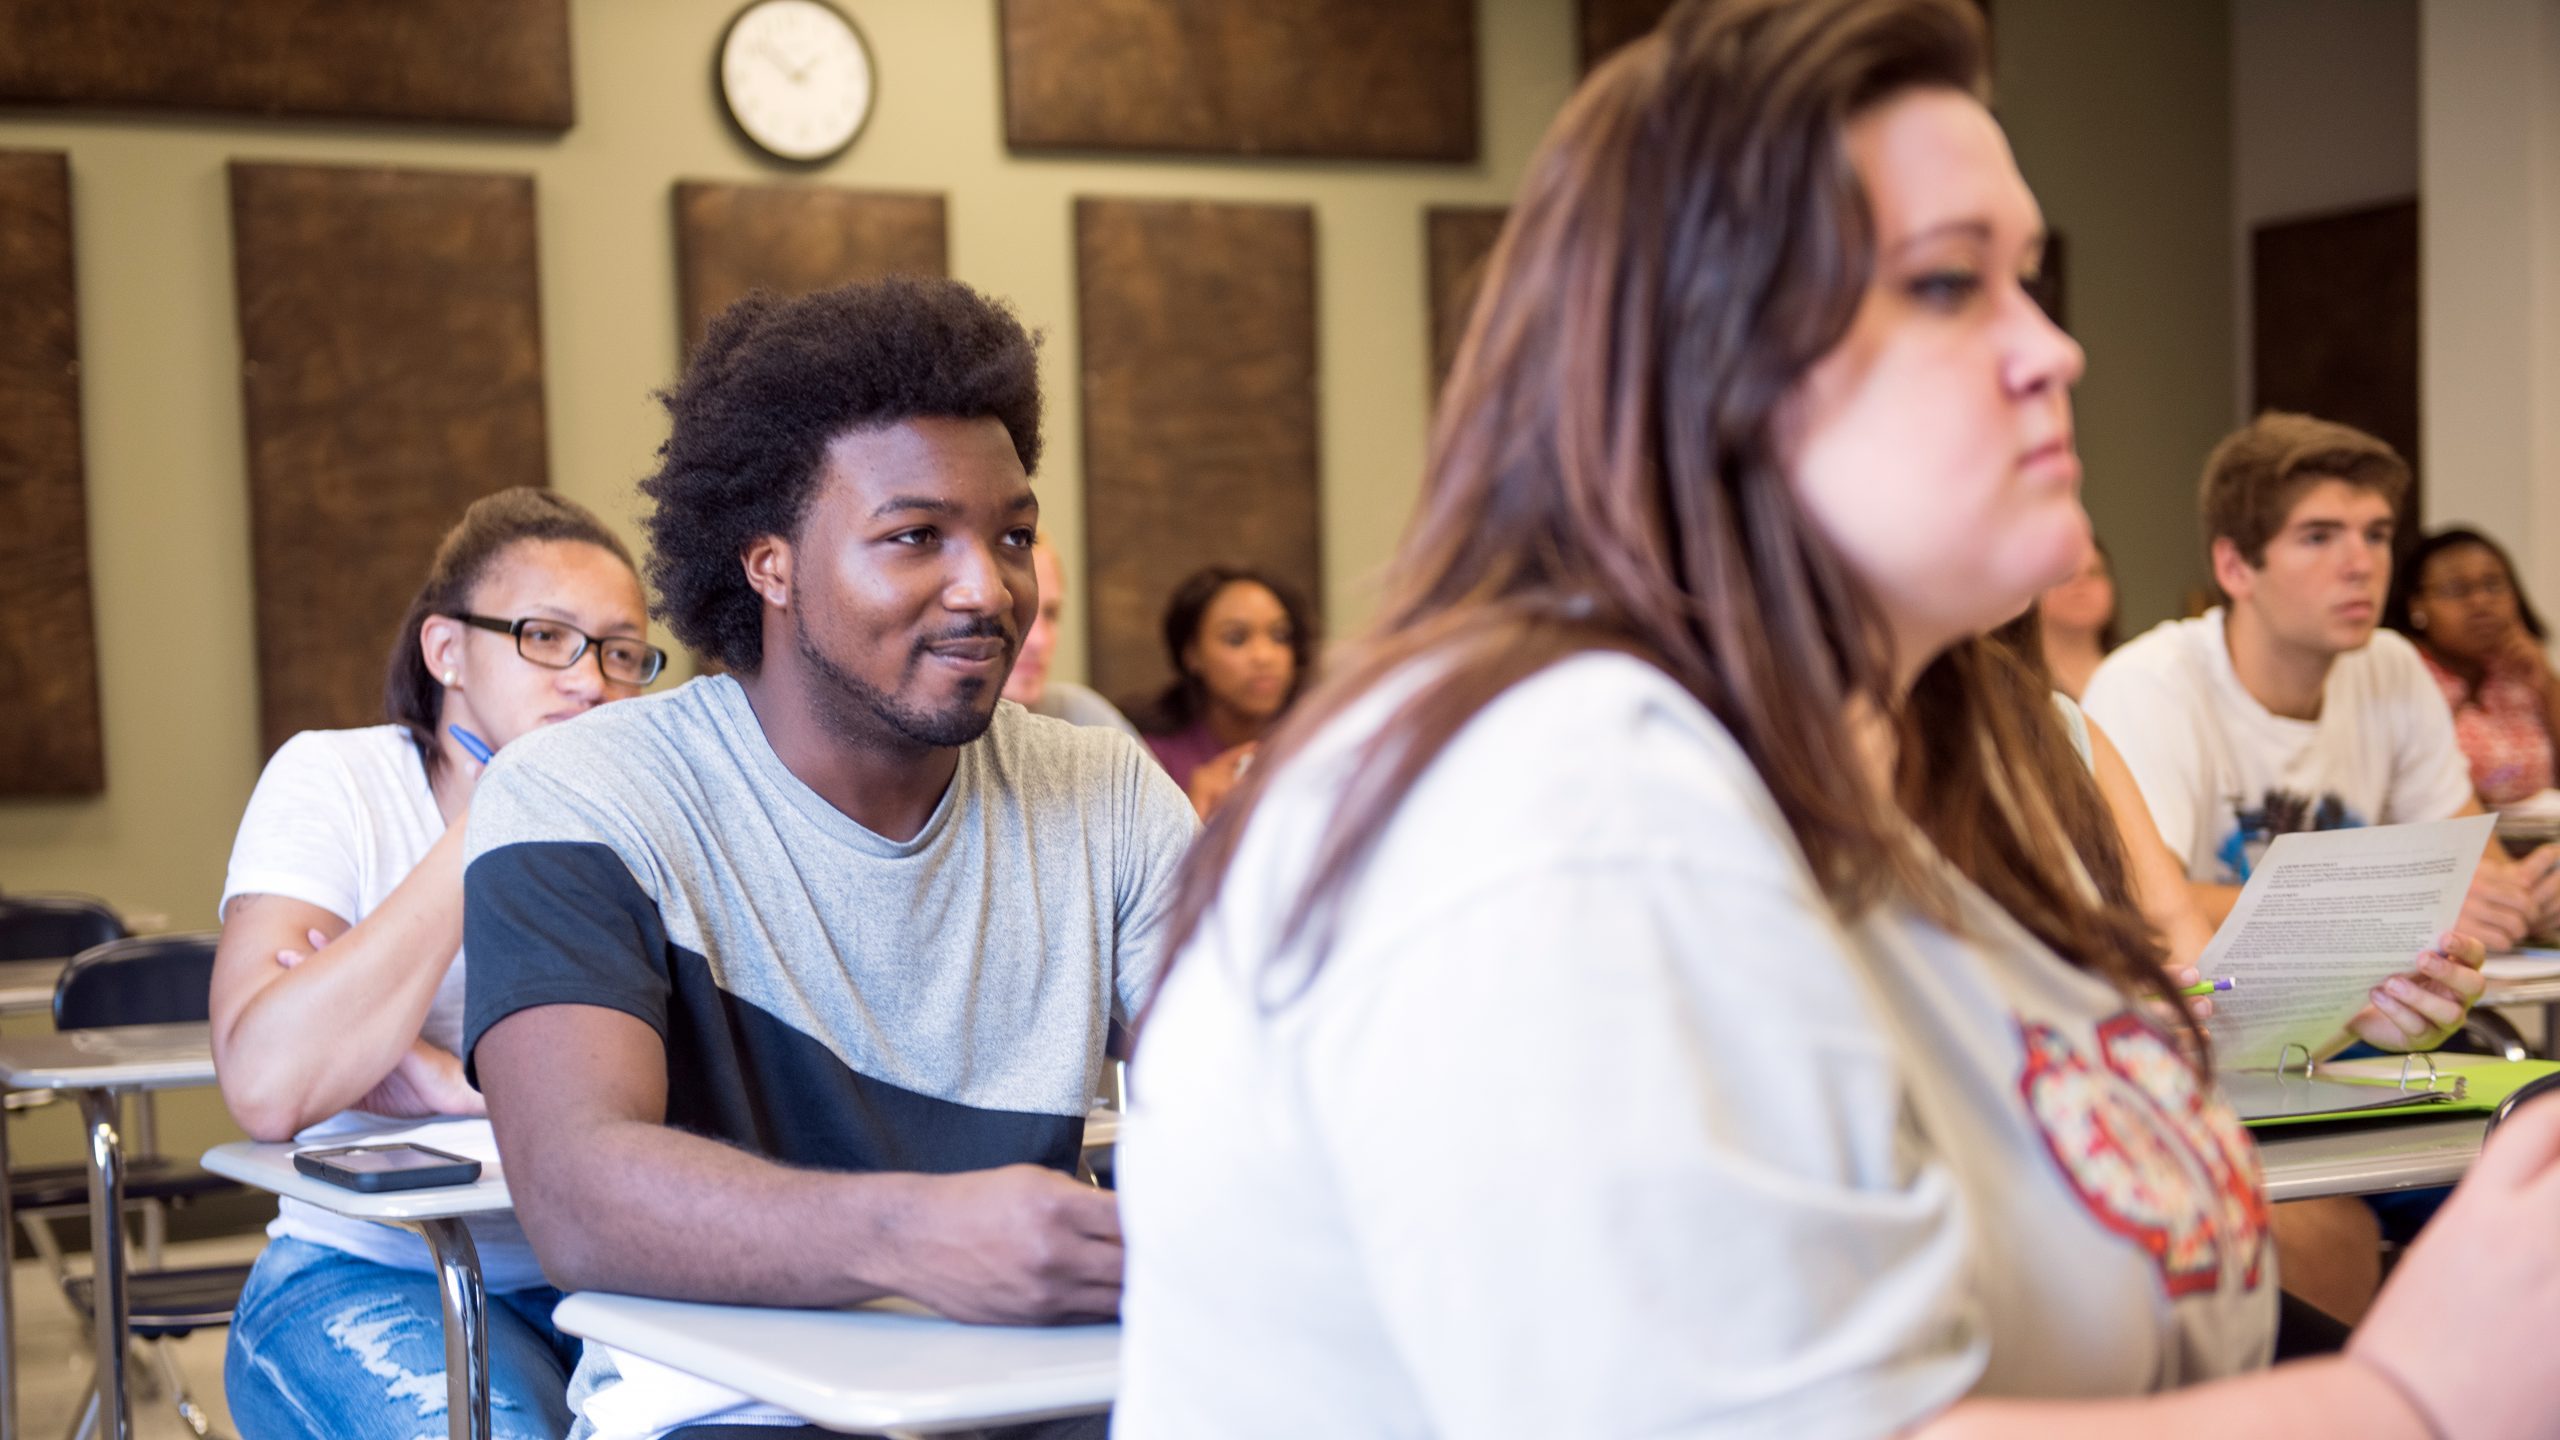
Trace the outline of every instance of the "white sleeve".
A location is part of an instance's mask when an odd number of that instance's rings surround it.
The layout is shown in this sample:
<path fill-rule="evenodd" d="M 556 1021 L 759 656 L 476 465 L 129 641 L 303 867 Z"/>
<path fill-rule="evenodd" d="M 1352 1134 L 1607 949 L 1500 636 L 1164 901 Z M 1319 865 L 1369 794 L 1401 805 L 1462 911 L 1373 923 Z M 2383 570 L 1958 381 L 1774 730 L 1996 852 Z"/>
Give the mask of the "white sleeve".
<path fill-rule="evenodd" d="M 1393 963 L 1370 967 L 1375 994 L 1341 997 L 1310 1039 L 1311 1101 L 1370 1292 L 1440 1436 L 1771 1434 L 1798 1440 L 1900 1432 L 1957 1401 L 1979 1377 L 1988 1347 L 1968 1284 L 1967 1231 L 1954 1179 L 1908 1132 L 1899 1067 L 1839 949 L 1844 937 L 1808 894 L 1710 869 L 1685 856 L 1596 855 L 1487 887 L 1463 909 L 1405 929 Z"/>
<path fill-rule="evenodd" d="M 2081 709 L 2105 731 L 2126 763 L 2165 842 L 2194 879 L 2197 857 L 2210 854 L 2214 838 L 2199 833 L 2214 813 L 2207 762 L 2199 742 L 2195 708 L 2210 702 L 2179 677 L 2159 675 L 2139 658 L 2119 655 L 2100 665 L 2081 699 Z"/>
<path fill-rule="evenodd" d="M 268 762 L 253 792 L 234 841 L 217 916 L 236 895 L 273 894 L 312 904 L 351 924 L 362 918 L 361 866 L 374 844 L 373 830 L 354 776 L 321 732 L 304 732 L 288 740 Z"/>
<path fill-rule="evenodd" d="M 2385 710 L 2396 718 L 2392 783 L 2381 824 L 2421 822 L 2451 818 L 2474 797 L 2469 761 L 2461 749 L 2451 710 L 2440 687 L 2412 647 L 2377 649 L 2377 657 L 2387 657 Z"/>

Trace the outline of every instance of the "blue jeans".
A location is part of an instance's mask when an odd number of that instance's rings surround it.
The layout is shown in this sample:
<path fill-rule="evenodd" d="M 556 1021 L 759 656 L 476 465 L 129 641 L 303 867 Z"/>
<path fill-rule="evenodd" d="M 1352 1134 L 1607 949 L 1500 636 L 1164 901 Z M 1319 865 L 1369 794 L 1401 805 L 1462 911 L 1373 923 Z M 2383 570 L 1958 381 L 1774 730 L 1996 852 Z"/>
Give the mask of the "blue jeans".
<path fill-rule="evenodd" d="M 224 1378 L 228 1403 L 238 1433 L 253 1440 L 441 1440 L 448 1434 L 445 1354 L 438 1288 L 432 1273 L 393 1268 L 300 1240 L 278 1237 L 260 1254 L 241 1296 L 229 1337 Z M 558 1440 L 571 1424 L 565 1394 L 580 1342 L 557 1331 L 549 1320 L 561 1292 L 538 1287 L 487 1296 L 487 1341 L 493 1434 L 500 1440 Z"/>

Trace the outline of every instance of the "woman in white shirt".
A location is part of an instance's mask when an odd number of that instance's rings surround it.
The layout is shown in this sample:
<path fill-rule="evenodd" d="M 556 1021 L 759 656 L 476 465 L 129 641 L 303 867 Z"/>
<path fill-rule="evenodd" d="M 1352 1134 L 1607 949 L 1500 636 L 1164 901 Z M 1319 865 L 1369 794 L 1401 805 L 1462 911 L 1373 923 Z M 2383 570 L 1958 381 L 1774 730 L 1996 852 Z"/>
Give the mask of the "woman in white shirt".
<path fill-rule="evenodd" d="M 2491 1148 L 2344 1354 L 2268 1369 L 2278 1291 L 2254 1146 L 2151 1002 L 2169 988 L 2101 800 L 2039 681 L 1979 636 L 2066 574 L 2087 541 L 2068 402 L 2083 356 L 2028 297 L 2043 225 L 1982 94 L 1982 20 L 1965 0 L 1689 0 L 1585 83 L 1530 164 L 1438 414 L 1426 492 L 1373 631 L 1284 725 L 1205 837 L 1174 915 L 1177 951 L 1140 1038 L 1119 1170 L 1129 1257 L 1118 1434 L 1132 1440 L 1195 1436 L 2489 1434 L 2546 1422 L 2560 1386 L 2541 1352 L 2560 1309 L 2560 1105 L 2527 1110 Z"/>
<path fill-rule="evenodd" d="M 465 814 L 485 754 L 536 728 L 634 694 L 657 677 L 666 657 L 647 641 L 644 594 L 627 550 L 590 511 L 549 491 L 517 487 L 477 501 L 445 538 L 398 634 L 386 682 L 387 725 L 295 735 L 270 760 L 245 812 L 226 877 L 210 1015 L 217 1077 L 232 1115 L 256 1139 L 315 1142 L 385 1129 L 384 1119 L 486 1114 L 457 1057 L 463 1002 L 461 846 Z M 226 1359 L 226 1397 L 244 1435 L 398 1440 L 445 1427 L 444 1353 L 436 1278 L 421 1240 L 286 1200 L 239 1302 Z M 512 1219 L 471 1224 L 487 1283 L 492 1422 L 497 1437 L 557 1437 L 570 1423 L 564 1394 L 577 1343 L 551 1327 L 552 1292 Z"/>

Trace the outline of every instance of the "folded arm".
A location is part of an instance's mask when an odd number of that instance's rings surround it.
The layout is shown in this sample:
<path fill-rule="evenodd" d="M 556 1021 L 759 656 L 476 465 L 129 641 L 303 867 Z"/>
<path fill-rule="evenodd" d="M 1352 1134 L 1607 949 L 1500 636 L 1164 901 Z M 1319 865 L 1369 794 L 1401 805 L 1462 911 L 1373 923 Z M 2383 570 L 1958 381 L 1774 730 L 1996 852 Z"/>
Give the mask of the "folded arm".
<path fill-rule="evenodd" d="M 425 1017 L 462 941 L 461 824 L 453 824 L 391 895 L 359 924 L 305 901 L 268 894 L 236 895 L 225 909 L 210 998 L 212 1046 L 224 1101 L 243 1129 L 259 1140 L 286 1140 L 302 1128 L 354 1105 L 413 1056 Z M 278 963 L 287 952 L 303 956 L 296 964 Z"/>

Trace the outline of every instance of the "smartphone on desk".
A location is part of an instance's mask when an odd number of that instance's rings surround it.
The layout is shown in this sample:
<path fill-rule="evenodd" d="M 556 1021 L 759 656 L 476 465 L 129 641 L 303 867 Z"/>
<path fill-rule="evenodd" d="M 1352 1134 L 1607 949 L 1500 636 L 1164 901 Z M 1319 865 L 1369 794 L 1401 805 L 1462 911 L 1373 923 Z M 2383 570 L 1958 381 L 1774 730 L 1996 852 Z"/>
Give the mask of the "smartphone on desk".
<path fill-rule="evenodd" d="M 307 1176 L 354 1191 L 369 1193 L 470 1184 L 478 1179 L 483 1168 L 478 1160 L 414 1144 L 400 1143 L 349 1146 L 297 1151 L 293 1157 L 296 1169 Z"/>

